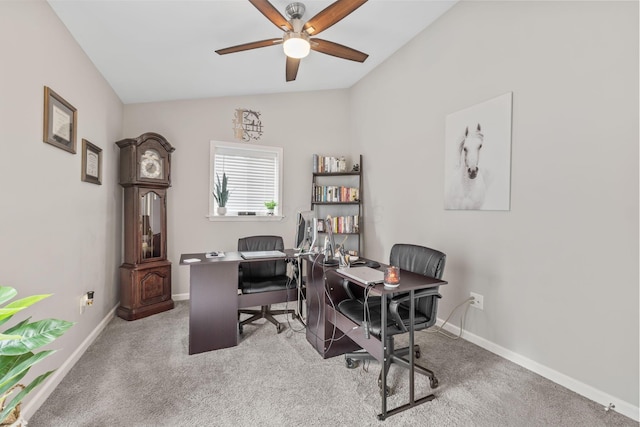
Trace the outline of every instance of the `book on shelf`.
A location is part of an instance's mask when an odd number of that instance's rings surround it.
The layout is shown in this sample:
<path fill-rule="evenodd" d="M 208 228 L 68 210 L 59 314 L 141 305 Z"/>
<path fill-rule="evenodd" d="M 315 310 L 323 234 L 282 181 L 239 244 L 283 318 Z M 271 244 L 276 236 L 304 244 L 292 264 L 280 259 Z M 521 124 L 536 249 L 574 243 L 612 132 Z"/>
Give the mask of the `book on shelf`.
<path fill-rule="evenodd" d="M 344 216 L 332 217 L 332 223 L 331 225 L 333 233 L 343 234 L 352 233 L 359 233 L 359 215 L 353 215 L 351 216 Z M 327 225 L 325 220 L 316 220 L 316 227 L 318 232 L 328 232 Z"/>
<path fill-rule="evenodd" d="M 339 173 L 347 171 L 347 167 L 346 160 L 344 156 L 339 157 L 329 156 L 324 156 L 317 154 L 313 154 L 313 173 Z"/>
<path fill-rule="evenodd" d="M 355 202 L 359 201 L 359 188 L 355 187 L 333 186 L 313 184 L 313 202 Z"/>

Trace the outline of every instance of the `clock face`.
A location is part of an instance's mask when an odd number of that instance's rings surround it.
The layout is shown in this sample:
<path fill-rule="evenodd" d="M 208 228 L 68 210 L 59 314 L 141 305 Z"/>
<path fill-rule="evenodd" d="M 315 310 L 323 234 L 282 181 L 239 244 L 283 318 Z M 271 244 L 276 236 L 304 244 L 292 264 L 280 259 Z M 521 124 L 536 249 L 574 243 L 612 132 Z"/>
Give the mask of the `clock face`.
<path fill-rule="evenodd" d="M 162 164 L 161 159 L 158 153 L 154 150 L 146 150 L 141 157 L 140 164 L 140 176 L 143 178 L 147 178 L 154 179 L 163 178 L 162 173 Z"/>

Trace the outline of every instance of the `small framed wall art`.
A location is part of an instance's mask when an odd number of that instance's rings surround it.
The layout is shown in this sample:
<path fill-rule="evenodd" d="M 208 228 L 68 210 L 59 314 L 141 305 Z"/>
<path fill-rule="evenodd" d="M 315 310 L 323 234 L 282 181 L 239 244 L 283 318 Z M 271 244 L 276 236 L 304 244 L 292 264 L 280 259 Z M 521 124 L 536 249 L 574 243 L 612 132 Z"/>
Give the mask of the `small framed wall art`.
<path fill-rule="evenodd" d="M 82 173 L 81 177 L 82 181 L 89 182 L 95 184 L 101 185 L 102 159 L 102 149 L 93 144 L 85 139 L 82 139 Z"/>
<path fill-rule="evenodd" d="M 74 154 L 76 153 L 77 114 L 77 110 L 69 103 L 46 85 L 44 88 L 44 122 L 43 141 Z"/>

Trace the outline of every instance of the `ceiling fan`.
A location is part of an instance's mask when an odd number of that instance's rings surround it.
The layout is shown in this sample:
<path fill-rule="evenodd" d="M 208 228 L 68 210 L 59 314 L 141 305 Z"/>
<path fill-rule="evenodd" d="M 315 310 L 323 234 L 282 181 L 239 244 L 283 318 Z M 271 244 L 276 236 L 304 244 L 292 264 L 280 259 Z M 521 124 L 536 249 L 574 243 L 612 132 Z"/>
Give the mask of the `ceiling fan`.
<path fill-rule="evenodd" d="M 341 58 L 359 62 L 364 62 L 369 55 L 340 44 L 314 37 L 340 21 L 366 2 L 368 0 L 337 0 L 326 8 L 307 21 L 301 21 L 305 11 L 305 6 L 301 3 L 295 2 L 288 5 L 285 10 L 288 20 L 267 0 L 249 0 L 263 15 L 284 32 L 283 37 L 257 41 L 221 49 L 215 52 L 221 55 L 259 48 L 282 44 L 286 55 L 286 82 L 292 81 L 296 79 L 301 58 L 307 56 L 310 50 Z"/>

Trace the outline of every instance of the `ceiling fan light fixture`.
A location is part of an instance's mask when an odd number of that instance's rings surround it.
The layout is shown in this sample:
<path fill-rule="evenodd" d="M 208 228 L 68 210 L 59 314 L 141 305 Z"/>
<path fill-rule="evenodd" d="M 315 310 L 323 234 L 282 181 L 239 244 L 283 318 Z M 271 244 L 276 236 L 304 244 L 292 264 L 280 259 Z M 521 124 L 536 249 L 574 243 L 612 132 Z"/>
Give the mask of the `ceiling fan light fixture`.
<path fill-rule="evenodd" d="M 297 59 L 304 58 L 309 54 L 310 50 L 310 45 L 309 38 L 304 32 L 300 33 L 290 32 L 284 35 L 283 49 L 285 54 L 289 57 Z"/>
<path fill-rule="evenodd" d="M 285 12 L 289 18 L 290 19 L 300 19 L 302 18 L 306 10 L 305 5 L 299 2 L 295 2 L 290 4 L 286 7 Z"/>

